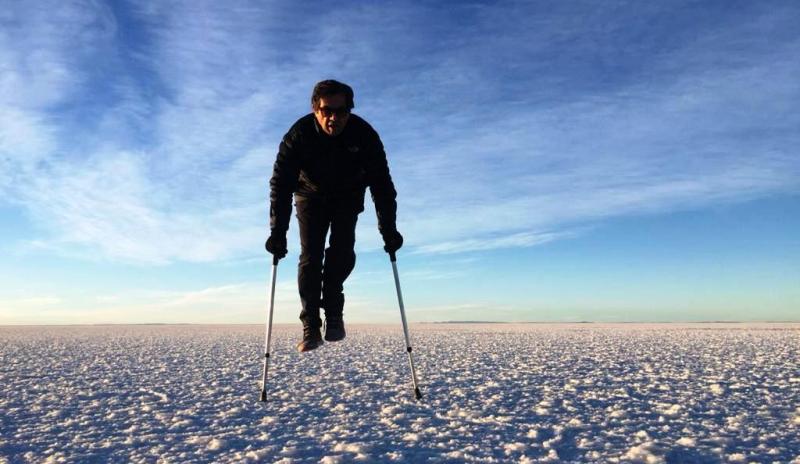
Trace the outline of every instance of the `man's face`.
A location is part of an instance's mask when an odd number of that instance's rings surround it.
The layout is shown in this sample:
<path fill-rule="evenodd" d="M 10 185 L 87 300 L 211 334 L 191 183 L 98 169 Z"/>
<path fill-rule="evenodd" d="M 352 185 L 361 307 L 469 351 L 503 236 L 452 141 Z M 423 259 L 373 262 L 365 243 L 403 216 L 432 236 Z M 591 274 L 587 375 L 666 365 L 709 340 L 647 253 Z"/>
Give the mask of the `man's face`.
<path fill-rule="evenodd" d="M 331 136 L 339 135 L 344 129 L 348 121 L 350 113 L 347 107 L 347 103 L 345 95 L 341 94 L 335 94 L 330 96 L 320 98 L 318 108 L 314 113 L 317 121 L 325 133 Z"/>

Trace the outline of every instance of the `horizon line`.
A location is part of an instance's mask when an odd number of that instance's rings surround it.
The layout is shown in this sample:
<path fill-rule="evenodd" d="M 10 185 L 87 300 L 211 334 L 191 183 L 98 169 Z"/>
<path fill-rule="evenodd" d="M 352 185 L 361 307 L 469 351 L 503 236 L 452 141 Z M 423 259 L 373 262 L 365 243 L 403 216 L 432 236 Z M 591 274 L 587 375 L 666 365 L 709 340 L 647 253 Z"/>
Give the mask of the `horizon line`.
<path fill-rule="evenodd" d="M 607 324 L 800 324 L 800 320 L 710 320 L 688 321 L 684 320 L 664 321 L 654 320 L 594 321 L 589 320 L 581 321 L 500 321 L 478 320 L 446 320 L 444 321 L 427 321 L 409 322 L 409 324 L 439 325 L 480 324 Z M 29 323 L 9 324 L 0 324 L 0 328 L 9 327 L 74 327 L 87 326 L 91 327 L 108 326 L 254 326 L 260 326 L 265 324 L 260 322 L 249 323 L 211 322 L 178 322 L 156 323 L 142 322 L 138 323 L 73 323 L 33 324 Z M 389 322 L 372 323 L 368 322 L 350 322 L 348 326 L 400 325 L 399 323 Z M 272 324 L 282 326 L 300 324 L 295 322 L 284 322 Z"/>

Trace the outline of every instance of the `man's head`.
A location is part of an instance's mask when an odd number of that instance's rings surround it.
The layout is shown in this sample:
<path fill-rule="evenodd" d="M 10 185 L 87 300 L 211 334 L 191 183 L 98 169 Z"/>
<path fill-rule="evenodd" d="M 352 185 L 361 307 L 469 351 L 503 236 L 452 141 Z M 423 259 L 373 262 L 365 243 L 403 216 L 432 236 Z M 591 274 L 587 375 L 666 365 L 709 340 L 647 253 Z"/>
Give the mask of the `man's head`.
<path fill-rule="evenodd" d="M 349 119 L 350 111 L 354 106 L 353 99 L 353 91 L 351 87 L 343 83 L 333 80 L 325 80 L 316 84 L 313 90 L 311 99 L 312 107 L 314 113 L 317 121 L 324 132 L 329 135 L 334 136 L 340 134 L 344 129 Z"/>

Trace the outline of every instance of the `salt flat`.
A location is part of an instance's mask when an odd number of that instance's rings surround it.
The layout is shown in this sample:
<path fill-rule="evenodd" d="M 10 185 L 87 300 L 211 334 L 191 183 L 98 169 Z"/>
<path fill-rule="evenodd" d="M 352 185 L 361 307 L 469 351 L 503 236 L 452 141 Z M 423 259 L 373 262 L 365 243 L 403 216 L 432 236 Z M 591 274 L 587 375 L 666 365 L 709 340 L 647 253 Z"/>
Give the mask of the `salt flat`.
<path fill-rule="evenodd" d="M 424 401 L 414 401 L 400 323 L 394 326 L 350 325 L 347 340 L 301 355 L 293 350 L 301 332 L 299 325 L 275 326 L 268 404 L 258 403 L 264 334 L 262 326 L 120 326 L 0 327 L 0 462 L 530 462 L 800 462 L 800 324 L 411 324 L 411 334 Z"/>

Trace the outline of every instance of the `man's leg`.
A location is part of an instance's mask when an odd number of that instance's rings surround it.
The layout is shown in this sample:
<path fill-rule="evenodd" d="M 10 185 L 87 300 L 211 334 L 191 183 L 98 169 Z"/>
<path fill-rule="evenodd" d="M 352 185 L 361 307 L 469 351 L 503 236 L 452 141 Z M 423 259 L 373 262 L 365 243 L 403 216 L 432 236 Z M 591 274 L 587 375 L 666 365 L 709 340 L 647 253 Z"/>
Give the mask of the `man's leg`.
<path fill-rule="evenodd" d="M 325 251 L 325 259 L 323 269 L 322 305 L 324 306 L 326 319 L 326 332 L 325 339 L 329 341 L 341 340 L 345 336 L 343 324 L 343 309 L 344 303 L 343 284 L 354 268 L 356 260 L 354 249 L 355 241 L 355 233 L 358 211 L 344 210 L 334 214 L 331 224 L 331 233 L 329 239 L 329 246 Z"/>
<path fill-rule="evenodd" d="M 298 286 L 302 307 L 300 316 L 304 329 L 304 339 L 302 343 L 309 337 L 318 338 L 319 330 L 322 324 L 320 316 L 320 299 L 322 283 L 322 273 L 325 239 L 328 231 L 329 221 L 323 204 L 318 200 L 303 198 L 297 198 L 296 207 L 301 246 L 301 250 L 298 268 Z M 298 349 L 305 351 L 302 346 L 298 345 Z M 308 345 L 310 350 L 317 346 Z"/>

